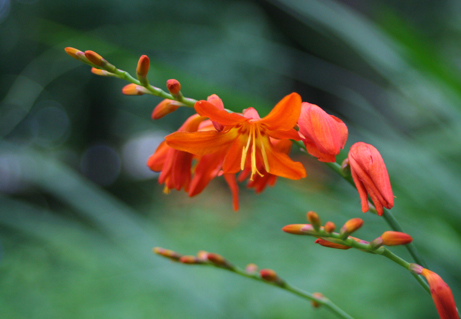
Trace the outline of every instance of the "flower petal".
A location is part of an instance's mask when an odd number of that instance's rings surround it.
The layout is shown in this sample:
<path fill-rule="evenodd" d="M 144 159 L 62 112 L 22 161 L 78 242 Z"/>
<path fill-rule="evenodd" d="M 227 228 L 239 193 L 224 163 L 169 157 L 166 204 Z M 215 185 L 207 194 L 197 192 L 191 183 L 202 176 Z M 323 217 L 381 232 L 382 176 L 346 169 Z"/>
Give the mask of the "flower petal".
<path fill-rule="evenodd" d="M 291 179 L 296 180 L 306 177 L 306 172 L 302 164 L 298 162 L 294 162 L 288 155 L 279 152 L 274 149 L 270 143 L 265 144 L 268 163 L 270 169 L 269 173 L 275 175 Z"/>
<path fill-rule="evenodd" d="M 175 132 L 165 137 L 167 144 L 174 149 L 198 155 L 204 155 L 216 152 L 226 145 L 232 143 L 236 136 L 237 130 L 232 130 L 224 133 L 214 131 L 194 132 Z"/>
<path fill-rule="evenodd" d="M 300 115 L 301 109 L 301 98 L 298 93 L 293 93 L 286 96 L 279 102 L 277 104 L 267 116 L 261 119 L 260 123 L 265 123 L 270 130 L 279 130 L 286 131 L 292 129 L 296 124 Z"/>
<path fill-rule="evenodd" d="M 239 199 L 238 195 L 239 193 L 239 189 L 236 180 L 235 174 L 224 174 L 224 177 L 228 185 L 231 190 L 233 198 L 233 207 L 234 211 L 237 211 L 239 208 Z"/>
<path fill-rule="evenodd" d="M 227 125 L 235 125 L 244 122 L 248 120 L 242 116 L 235 113 L 229 113 L 225 110 L 221 110 L 217 107 L 211 103 L 206 101 L 201 100 L 201 101 L 196 102 L 194 107 L 197 113 L 202 116 L 207 117 L 211 120 L 217 122 L 222 125 L 226 126 Z"/>
<path fill-rule="evenodd" d="M 154 153 L 149 158 L 147 162 L 147 165 L 152 171 L 159 172 L 161 171 L 164 165 L 166 156 L 167 156 L 168 151 L 170 148 L 166 143 L 166 141 L 163 141 L 158 147 Z"/>

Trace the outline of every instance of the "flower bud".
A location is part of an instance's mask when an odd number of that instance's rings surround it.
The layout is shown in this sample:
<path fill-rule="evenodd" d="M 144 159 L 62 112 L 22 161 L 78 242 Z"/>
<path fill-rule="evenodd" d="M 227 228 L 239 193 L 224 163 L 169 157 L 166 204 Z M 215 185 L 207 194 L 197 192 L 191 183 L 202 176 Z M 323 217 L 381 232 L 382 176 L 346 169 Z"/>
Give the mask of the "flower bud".
<path fill-rule="evenodd" d="M 87 59 L 92 63 L 97 66 L 103 69 L 112 73 L 115 73 L 116 69 L 115 67 L 102 57 L 102 56 L 95 52 L 90 50 L 86 50 L 84 54 Z"/>
<path fill-rule="evenodd" d="M 383 215 L 383 207 L 390 209 L 394 206 L 394 198 L 387 170 L 383 160 L 377 149 L 371 145 L 361 142 L 353 144 L 350 150 L 348 156 L 353 180 L 357 188 L 362 204 L 362 211 L 365 212 L 369 211 L 368 196 L 369 195 L 375 206 L 379 216 Z"/>
<path fill-rule="evenodd" d="M 340 234 L 342 238 L 346 238 L 351 234 L 359 229 L 363 224 L 363 220 L 359 218 L 355 218 L 348 220 L 343 226 L 340 231 Z"/>
<path fill-rule="evenodd" d="M 250 274 L 253 274 L 257 273 L 258 269 L 258 267 L 256 264 L 252 263 L 251 263 L 246 266 L 245 271 Z"/>
<path fill-rule="evenodd" d="M 412 242 L 412 237 L 406 233 L 393 231 L 386 231 L 381 235 L 382 241 L 383 239 L 383 244 L 387 246 L 404 245 Z"/>
<path fill-rule="evenodd" d="M 153 250 L 153 252 L 157 254 L 170 259 L 174 261 L 179 261 L 182 256 L 182 255 L 179 254 L 171 250 L 166 249 L 158 247 L 154 247 Z"/>
<path fill-rule="evenodd" d="M 207 256 L 208 261 L 219 267 L 230 268 L 234 268 L 234 266 L 228 262 L 225 258 L 218 254 L 212 253 L 208 253 Z"/>
<path fill-rule="evenodd" d="M 325 247 L 329 247 L 330 248 L 346 250 L 351 248 L 351 247 L 344 245 L 328 241 L 324 239 L 320 238 L 318 238 L 315 242 L 315 243 Z"/>
<path fill-rule="evenodd" d="M 208 252 L 204 251 L 202 251 L 202 250 L 197 253 L 197 258 L 202 261 L 205 261 L 209 260 L 207 258 Z"/>
<path fill-rule="evenodd" d="M 421 275 L 425 277 L 429 285 L 431 291 L 431 295 L 439 315 L 441 319 L 459 319 L 458 313 L 451 289 L 443 280 L 438 274 L 427 269 L 422 269 Z"/>
<path fill-rule="evenodd" d="M 322 293 L 319 293 L 318 292 L 311 294 L 316 298 L 322 300 L 326 299 Z M 319 308 L 322 304 L 320 303 L 316 300 L 311 300 L 311 303 L 314 308 Z"/>
<path fill-rule="evenodd" d="M 67 54 L 75 59 L 80 60 L 82 60 L 78 57 L 85 54 L 81 51 L 75 48 L 71 47 L 66 47 L 65 50 Z"/>
<path fill-rule="evenodd" d="M 168 80 L 167 81 L 167 88 L 170 93 L 174 96 L 178 94 L 180 91 L 181 87 L 180 82 L 174 79 L 170 79 Z"/>
<path fill-rule="evenodd" d="M 173 100 L 167 99 L 165 99 L 157 105 L 154 109 L 152 115 L 152 119 L 155 120 L 159 119 L 173 112 L 183 105 L 182 103 Z"/>
<path fill-rule="evenodd" d="M 92 67 L 91 72 L 96 75 L 103 76 L 115 76 L 115 74 L 109 72 L 104 70 Z"/>
<path fill-rule="evenodd" d="M 308 224 L 290 224 L 292 225 L 287 225 L 282 228 L 282 231 L 292 234 L 299 235 L 309 235 L 316 236 L 318 235 L 312 225 Z"/>
<path fill-rule="evenodd" d="M 148 94 L 150 93 L 147 89 L 143 87 L 132 83 L 127 85 L 122 89 L 122 93 L 126 95 L 139 95 Z"/>
<path fill-rule="evenodd" d="M 277 273 L 274 270 L 270 269 L 261 269 L 260 271 L 260 275 L 262 279 L 266 281 L 271 282 L 278 285 L 283 285 L 284 283 L 284 281 L 278 277 Z"/>
<path fill-rule="evenodd" d="M 187 264 L 203 264 L 204 262 L 199 259 L 195 256 L 189 255 L 185 255 L 187 256 L 183 256 L 178 260 L 182 263 Z"/>
<path fill-rule="evenodd" d="M 138 79 L 142 78 L 146 78 L 148 71 L 149 71 L 150 61 L 147 55 L 142 55 L 138 61 L 137 68 L 136 70 Z"/>
<path fill-rule="evenodd" d="M 324 225 L 324 229 L 327 233 L 331 233 L 334 232 L 335 228 L 336 227 L 334 223 L 330 221 L 329 221 Z"/>
<path fill-rule="evenodd" d="M 318 215 L 314 212 L 313 211 L 309 211 L 307 214 L 307 218 L 308 220 L 312 225 L 316 231 L 319 231 L 321 226 L 321 221 Z"/>

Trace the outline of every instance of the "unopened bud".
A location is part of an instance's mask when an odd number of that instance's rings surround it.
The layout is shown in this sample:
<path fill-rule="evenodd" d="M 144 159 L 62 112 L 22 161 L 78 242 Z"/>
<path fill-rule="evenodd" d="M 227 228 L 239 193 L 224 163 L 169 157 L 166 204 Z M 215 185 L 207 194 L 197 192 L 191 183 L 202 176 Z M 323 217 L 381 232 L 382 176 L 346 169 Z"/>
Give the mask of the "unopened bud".
<path fill-rule="evenodd" d="M 138 63 L 136 71 L 137 77 L 140 82 L 144 85 L 148 85 L 147 76 L 148 70 L 149 72 L 150 61 L 147 55 L 142 55 L 139 60 Z"/>
<path fill-rule="evenodd" d="M 334 231 L 336 227 L 334 223 L 330 221 L 328 221 L 324 226 L 324 228 L 325 232 L 330 233 L 334 232 Z"/>
<path fill-rule="evenodd" d="M 147 89 L 143 87 L 132 83 L 127 85 L 122 89 L 122 93 L 126 95 L 139 95 L 148 94 L 150 93 Z"/>
<path fill-rule="evenodd" d="M 179 81 L 178 81 L 174 79 L 170 79 L 168 80 L 167 81 L 167 88 L 168 90 L 173 96 L 178 94 L 179 93 L 181 89 L 181 85 L 180 85 Z"/>
<path fill-rule="evenodd" d="M 324 239 L 320 238 L 318 238 L 315 242 L 315 243 L 325 247 L 337 249 L 346 250 L 351 248 L 351 247 L 336 243 L 328 241 Z"/>
<path fill-rule="evenodd" d="M 308 220 L 312 225 L 316 231 L 319 231 L 321 226 L 321 221 L 317 213 L 313 212 L 314 211 L 309 211 L 307 214 L 307 218 Z"/>
<path fill-rule="evenodd" d="M 386 231 L 381 235 L 382 241 L 383 239 L 383 244 L 387 246 L 404 245 L 412 242 L 412 237 L 406 233 L 393 231 Z"/>
<path fill-rule="evenodd" d="M 253 274 L 257 273 L 258 269 L 258 267 L 256 264 L 252 263 L 251 263 L 246 266 L 245 271 L 250 274 Z"/>
<path fill-rule="evenodd" d="M 340 234 L 342 238 L 347 238 L 347 236 L 348 236 L 359 229 L 363 224 L 363 220 L 359 218 L 354 218 L 349 220 L 343 225 L 343 226 L 340 231 Z"/>
<path fill-rule="evenodd" d="M 204 251 L 199 251 L 197 254 L 197 258 L 202 261 L 205 261 L 209 260 L 207 258 L 208 252 Z"/>
<path fill-rule="evenodd" d="M 66 47 L 65 50 L 68 55 L 84 63 L 92 65 L 92 64 L 86 57 L 84 53 L 84 52 L 81 51 L 72 47 Z"/>
<path fill-rule="evenodd" d="M 207 256 L 208 261 L 219 267 L 230 268 L 234 268 L 234 266 L 228 262 L 225 258 L 218 254 L 212 253 L 208 253 Z"/>
<path fill-rule="evenodd" d="M 102 57 L 102 56 L 95 52 L 90 50 L 86 50 L 84 54 L 87 59 L 92 63 L 97 66 L 101 67 L 103 69 L 112 73 L 115 73 L 116 69 L 115 67 Z"/>
<path fill-rule="evenodd" d="M 322 293 L 319 293 L 317 292 L 312 294 L 316 299 L 320 300 L 324 300 L 326 299 Z M 322 304 L 320 303 L 316 300 L 311 300 L 311 303 L 314 308 L 319 308 Z"/>
<path fill-rule="evenodd" d="M 209 96 L 208 95 L 207 102 L 208 102 L 214 105 L 214 106 L 220 110 L 224 110 L 224 106 L 222 101 L 217 94 L 213 94 Z M 212 121 L 212 123 L 215 128 L 218 132 L 220 132 L 224 129 L 224 125 L 221 124 L 215 121 Z"/>
<path fill-rule="evenodd" d="M 155 120 L 159 119 L 175 111 L 181 106 L 184 105 L 181 103 L 173 100 L 167 99 L 165 99 L 157 105 L 154 109 L 152 115 L 152 119 Z"/>
<path fill-rule="evenodd" d="M 96 75 L 103 76 L 115 76 L 115 74 L 109 72 L 104 70 L 92 67 L 91 72 Z"/>
<path fill-rule="evenodd" d="M 178 260 L 182 263 L 187 264 L 203 264 L 204 262 L 199 259 L 195 256 L 189 255 L 185 255 L 187 256 L 183 256 Z"/>
<path fill-rule="evenodd" d="M 290 224 L 292 225 L 287 225 L 282 228 L 282 231 L 292 234 L 299 235 L 307 235 L 316 236 L 318 235 L 313 226 L 309 224 Z"/>
<path fill-rule="evenodd" d="M 270 269 L 261 269 L 260 271 L 260 275 L 263 280 L 274 283 L 275 284 L 280 285 L 280 286 L 284 284 L 284 281 L 278 277 L 277 273 L 274 270 Z"/>
<path fill-rule="evenodd" d="M 182 255 L 179 254 L 171 250 L 166 249 L 159 247 L 154 247 L 153 250 L 153 252 L 157 254 L 170 259 L 174 261 L 179 261 L 182 256 Z"/>

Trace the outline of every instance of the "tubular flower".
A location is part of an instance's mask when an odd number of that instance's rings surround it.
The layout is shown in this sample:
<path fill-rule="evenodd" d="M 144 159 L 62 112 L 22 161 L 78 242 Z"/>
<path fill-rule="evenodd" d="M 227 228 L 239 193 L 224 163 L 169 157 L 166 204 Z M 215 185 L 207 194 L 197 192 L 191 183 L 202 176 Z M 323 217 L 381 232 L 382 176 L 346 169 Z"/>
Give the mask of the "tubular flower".
<path fill-rule="evenodd" d="M 300 140 L 299 133 L 293 129 L 299 117 L 301 104 L 301 99 L 298 94 L 292 93 L 281 100 L 267 116 L 261 119 L 255 109 L 251 108 L 245 110 L 243 114 L 229 113 L 206 101 L 198 101 L 195 105 L 195 109 L 200 116 L 208 117 L 211 121 L 222 125 L 223 129 L 219 131 L 177 132 L 170 135 L 165 138 L 169 146 L 180 151 L 188 152 L 197 155 L 206 155 L 222 151 L 225 152 L 222 170 L 224 174 L 234 174 L 250 166 L 251 172 L 250 180 L 254 180 L 256 174 L 262 177 L 266 172 L 275 175 L 291 179 L 299 179 L 305 177 L 306 173 L 301 163 L 292 161 L 286 154 L 278 151 L 270 142 L 270 138 L 284 140 L 289 139 Z M 265 171 L 263 174 L 257 166 L 262 165 Z"/>
<path fill-rule="evenodd" d="M 439 275 L 427 269 L 423 268 L 421 275 L 425 277 L 430 287 L 432 297 L 436 307 L 439 315 L 441 319 L 459 319 L 458 313 L 451 289 L 449 287 L 442 279 Z"/>
<path fill-rule="evenodd" d="M 186 192 L 188 192 L 191 178 L 191 168 L 193 156 L 192 154 L 185 152 L 176 150 L 168 146 L 164 140 L 151 157 L 148 160 L 147 164 L 151 170 L 160 172 L 159 184 L 165 184 L 164 192 L 168 194 L 171 189 L 181 190 L 183 187 Z M 196 114 L 187 119 L 185 123 L 180 127 L 179 131 L 184 132 L 190 132 L 197 131 L 201 122 L 206 119 Z"/>
<path fill-rule="evenodd" d="M 352 177 L 359 193 L 362 205 L 362 211 L 367 212 L 369 208 L 368 201 L 368 194 L 375 205 L 379 217 L 383 214 L 383 206 L 389 209 L 393 207 L 394 203 L 394 198 L 387 170 L 383 160 L 377 149 L 371 145 L 361 142 L 353 144 L 350 150 L 348 156 Z"/>
<path fill-rule="evenodd" d="M 338 118 L 328 114 L 316 105 L 305 102 L 302 103 L 300 119 L 298 121 L 299 130 L 302 135 L 302 140 L 308 153 L 313 156 L 318 158 L 319 161 L 324 162 L 335 162 L 335 155 L 339 154 L 340 150 L 344 148 L 348 135 L 348 130 L 345 124 Z"/>

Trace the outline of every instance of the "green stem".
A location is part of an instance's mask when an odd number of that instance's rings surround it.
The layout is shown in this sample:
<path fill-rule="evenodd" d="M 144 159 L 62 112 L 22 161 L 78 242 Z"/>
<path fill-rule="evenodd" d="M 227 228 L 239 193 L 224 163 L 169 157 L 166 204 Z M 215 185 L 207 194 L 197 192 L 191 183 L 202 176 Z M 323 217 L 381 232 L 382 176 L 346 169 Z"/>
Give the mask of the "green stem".
<path fill-rule="evenodd" d="M 256 274 L 252 274 L 245 271 L 235 266 L 230 268 L 225 267 L 221 267 L 213 264 L 208 264 L 206 265 L 214 266 L 218 268 L 227 270 L 235 273 L 242 276 L 253 279 L 260 282 L 281 288 L 294 294 L 300 297 L 308 300 L 317 302 L 327 308 L 334 313 L 339 317 L 349 319 L 353 319 L 353 318 L 327 298 L 325 297 L 319 298 L 308 292 L 306 292 L 296 287 L 290 285 L 286 283 L 280 284 L 275 283 L 264 280 Z"/>
<path fill-rule="evenodd" d="M 400 232 L 404 232 L 402 228 L 393 215 L 389 210 L 383 208 L 383 216 L 386 221 L 393 230 Z M 413 243 L 410 243 L 404 246 L 408 251 L 416 263 L 427 269 L 427 265 L 420 255 Z M 345 175 L 341 168 L 340 164 L 333 162 L 329 163 L 324 163 L 342 177 L 354 187 L 356 187 L 351 176 L 349 175 Z M 301 147 L 302 149 L 306 150 L 304 144 L 300 141 L 296 141 L 297 145 Z"/>
<path fill-rule="evenodd" d="M 398 256 L 396 255 L 386 248 L 384 248 L 383 252 L 380 254 L 382 255 L 393 261 L 399 265 L 409 270 L 410 263 L 407 262 Z M 424 289 L 430 294 L 431 294 L 430 289 L 426 281 L 425 281 L 418 275 L 410 271 L 411 273 Z"/>

